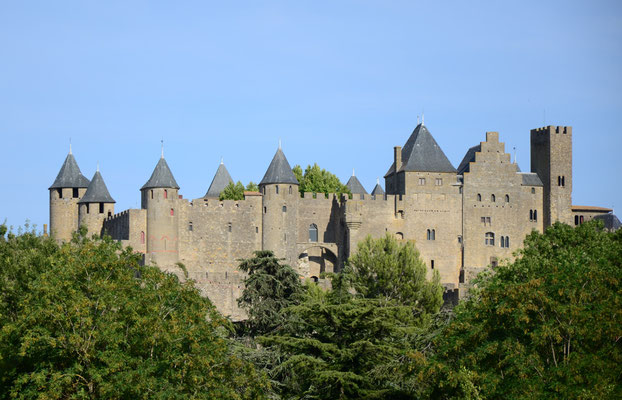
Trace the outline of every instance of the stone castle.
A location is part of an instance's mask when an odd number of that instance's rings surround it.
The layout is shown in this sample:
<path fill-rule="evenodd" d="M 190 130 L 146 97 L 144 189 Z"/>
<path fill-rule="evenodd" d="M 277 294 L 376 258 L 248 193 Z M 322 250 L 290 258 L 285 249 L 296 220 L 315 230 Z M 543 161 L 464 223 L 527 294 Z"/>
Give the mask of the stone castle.
<path fill-rule="evenodd" d="M 597 217 L 613 230 L 621 224 L 609 208 L 572 205 L 572 128 L 567 126 L 546 126 L 531 131 L 531 172 L 522 172 L 506 151 L 497 132 L 487 132 L 484 142 L 470 148 L 457 168 L 452 165 L 422 121 L 414 130 L 403 147 L 393 147 L 393 162 L 384 177 L 386 193 L 378 183 L 369 195 L 354 174 L 348 182 L 352 197 L 308 193 L 300 194 L 298 182 L 280 146 L 259 185 L 259 192 L 245 192 L 245 201 L 219 200 L 219 194 L 232 180 L 222 162 L 205 196 L 194 200 L 184 199 L 163 154 L 141 192 L 141 208 L 115 213 L 113 200 L 98 169 L 90 181 L 83 176 L 70 150 L 55 181 L 50 188 L 50 232 L 58 241 L 66 241 L 83 224 L 90 234 L 106 234 L 143 254 L 145 263 L 153 263 L 164 270 L 181 274 L 179 263 L 185 264 L 188 275 L 223 313 L 237 320 L 245 316 L 235 303 L 243 288 L 243 274 L 238 271 L 239 260 L 250 257 L 255 250 L 269 249 L 298 271 L 301 277 L 318 280 L 323 272 L 338 272 L 360 241 L 368 235 L 379 237 L 388 233 L 401 240 L 413 240 L 430 272 L 437 270 L 446 289 L 446 299 L 454 300 L 465 291 L 470 280 L 482 269 L 511 258 L 532 230 L 541 231 L 558 220 L 574 226 Z"/>

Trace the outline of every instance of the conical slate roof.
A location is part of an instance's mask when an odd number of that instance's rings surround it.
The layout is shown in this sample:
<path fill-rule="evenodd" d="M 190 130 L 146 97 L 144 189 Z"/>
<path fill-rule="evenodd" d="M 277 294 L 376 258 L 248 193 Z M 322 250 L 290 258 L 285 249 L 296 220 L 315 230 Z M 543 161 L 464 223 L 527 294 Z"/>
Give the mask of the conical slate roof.
<path fill-rule="evenodd" d="M 259 184 L 259 185 L 283 183 L 286 184 L 299 184 L 281 148 L 279 147 L 263 178 Z"/>
<path fill-rule="evenodd" d="M 381 186 L 380 186 L 379 182 L 378 182 L 372 191 L 371 195 L 384 195 L 385 193 Z"/>
<path fill-rule="evenodd" d="M 204 197 L 209 198 L 219 198 L 220 194 L 225 188 L 229 183 L 233 183 L 232 179 L 223 162 L 221 162 L 214 177 L 208 190 Z"/>
<path fill-rule="evenodd" d="M 70 151 L 65 160 L 53 184 L 48 189 L 69 188 L 85 188 L 89 186 L 89 180 L 83 176 L 71 151 Z"/>
<path fill-rule="evenodd" d="M 355 175 L 352 175 L 348 181 L 346 185 L 350 190 L 351 194 L 368 194 L 368 193 Z"/>
<path fill-rule="evenodd" d="M 111 196 L 103 179 L 98 169 L 95 173 L 90 183 L 84 196 L 77 203 L 115 203 L 115 200 Z"/>
<path fill-rule="evenodd" d="M 179 189 L 179 187 L 167 163 L 163 157 L 161 157 L 156 166 L 149 180 L 143 186 L 141 190 L 145 189 L 158 188 L 170 188 Z"/>
<path fill-rule="evenodd" d="M 400 171 L 447 172 L 457 172 L 427 128 L 421 122 L 414 130 L 402 150 L 402 166 Z"/>

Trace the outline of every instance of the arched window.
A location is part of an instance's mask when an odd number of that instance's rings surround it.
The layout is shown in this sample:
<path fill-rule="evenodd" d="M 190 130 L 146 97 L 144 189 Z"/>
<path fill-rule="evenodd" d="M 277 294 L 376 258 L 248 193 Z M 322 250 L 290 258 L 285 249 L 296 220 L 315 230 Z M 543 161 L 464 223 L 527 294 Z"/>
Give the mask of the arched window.
<path fill-rule="evenodd" d="M 534 194 L 535 194 L 535 188 L 531 188 L 531 193 Z"/>
<path fill-rule="evenodd" d="M 318 229 L 316 224 L 311 224 L 309 227 L 309 241 L 312 242 L 318 242 Z"/>
<path fill-rule="evenodd" d="M 584 217 L 582 214 L 580 217 L 579 223 L 580 221 L 580 224 L 583 224 L 584 222 Z"/>
<path fill-rule="evenodd" d="M 487 232 L 485 235 L 485 245 L 492 246 L 494 246 L 494 233 L 492 232 Z"/>
<path fill-rule="evenodd" d="M 172 207 L 170 210 L 170 215 L 173 216 L 174 216 L 174 210 Z"/>
<path fill-rule="evenodd" d="M 579 216 L 577 215 L 575 215 L 574 219 L 575 225 L 579 225 Z"/>
<path fill-rule="evenodd" d="M 140 236 L 141 244 L 145 244 L 145 232 L 143 231 L 141 231 Z"/>
<path fill-rule="evenodd" d="M 533 213 L 533 221 L 537 221 L 537 210 L 534 210 Z"/>
<path fill-rule="evenodd" d="M 509 203 L 510 199 L 509 195 L 507 193 L 505 196 L 505 202 L 508 203 Z"/>
<path fill-rule="evenodd" d="M 164 193 L 164 199 L 167 199 L 168 197 L 168 192 L 165 188 Z"/>
<path fill-rule="evenodd" d="M 287 212 L 287 206 L 283 205 L 282 210 L 284 213 Z"/>
<path fill-rule="evenodd" d="M 395 235 L 396 239 L 399 240 L 403 240 L 403 233 L 399 232 L 398 231 Z"/>
<path fill-rule="evenodd" d="M 532 221 L 534 220 L 534 214 L 533 210 L 530 210 L 529 215 L 529 220 Z"/>
<path fill-rule="evenodd" d="M 432 239 L 430 240 L 435 240 L 435 229 L 432 229 L 431 233 L 432 235 Z"/>
<path fill-rule="evenodd" d="M 509 248 L 510 244 L 509 243 L 509 236 L 506 236 L 505 239 L 505 247 L 508 248 Z"/>
<path fill-rule="evenodd" d="M 427 229 L 427 240 L 431 240 L 431 230 L 429 229 Z"/>
<path fill-rule="evenodd" d="M 496 202 L 496 197 L 493 193 L 491 196 L 491 202 Z"/>
<path fill-rule="evenodd" d="M 481 194 L 477 194 L 477 201 L 480 202 L 481 202 L 482 196 L 481 198 Z"/>

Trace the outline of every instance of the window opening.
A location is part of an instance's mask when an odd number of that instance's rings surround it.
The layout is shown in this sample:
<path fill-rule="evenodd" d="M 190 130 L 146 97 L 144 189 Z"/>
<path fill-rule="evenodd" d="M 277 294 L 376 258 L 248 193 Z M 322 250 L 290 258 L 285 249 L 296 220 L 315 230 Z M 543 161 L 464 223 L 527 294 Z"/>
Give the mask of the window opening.
<path fill-rule="evenodd" d="M 534 194 L 535 194 L 535 188 L 531 188 L 531 193 Z"/>
<path fill-rule="evenodd" d="M 441 186 L 442 184 L 442 179 L 440 178 L 436 178 L 436 181 L 435 182 L 436 186 Z"/>
<path fill-rule="evenodd" d="M 292 187 L 290 184 L 289 189 L 289 193 L 291 196 L 292 192 Z"/>
<path fill-rule="evenodd" d="M 230 223 L 228 223 L 228 232 L 232 232 L 232 224 Z"/>
<path fill-rule="evenodd" d="M 62 189 L 57 189 L 58 198 L 61 199 L 62 199 Z"/>
<path fill-rule="evenodd" d="M 73 193 L 73 198 L 78 198 L 79 196 L 79 189 L 77 188 L 73 188 L 72 195 Z"/>
<path fill-rule="evenodd" d="M 88 214 L 90 211 L 89 203 L 87 203 L 86 206 L 86 213 Z"/>
<path fill-rule="evenodd" d="M 151 199 L 155 198 L 154 197 L 154 191 L 153 190 L 149 191 L 151 192 Z"/>
<path fill-rule="evenodd" d="M 168 197 L 168 192 L 165 188 L 164 193 L 164 199 L 167 199 Z"/>
<path fill-rule="evenodd" d="M 317 242 L 318 240 L 318 229 L 316 224 L 311 224 L 309 227 L 309 241 L 312 242 Z"/>
<path fill-rule="evenodd" d="M 481 202 L 482 199 L 481 194 L 477 194 L 477 201 L 480 202 Z"/>
<path fill-rule="evenodd" d="M 575 215 L 574 220 L 575 225 L 578 225 L 579 223 L 579 216 L 577 215 Z"/>
<path fill-rule="evenodd" d="M 100 214 L 104 213 L 104 203 L 99 203 L 99 212 Z"/>
<path fill-rule="evenodd" d="M 508 203 L 509 203 L 510 199 L 509 195 L 506 194 L 505 197 L 505 202 Z"/>
<path fill-rule="evenodd" d="M 264 206 L 264 214 L 268 213 L 267 212 L 267 207 Z"/>
<path fill-rule="evenodd" d="M 145 232 L 143 231 L 141 231 L 140 236 L 141 244 L 145 244 Z"/>
<path fill-rule="evenodd" d="M 565 176 L 562 176 L 561 181 L 562 185 L 560 186 L 565 187 Z"/>
<path fill-rule="evenodd" d="M 189 231 L 193 231 L 193 223 L 191 222 L 189 222 L 188 229 Z"/>
<path fill-rule="evenodd" d="M 170 210 L 170 215 L 173 216 L 174 216 L 174 210 L 172 207 Z"/>
<path fill-rule="evenodd" d="M 580 222 L 579 220 L 580 224 L 582 224 L 584 223 L 584 217 L 582 214 L 580 217 Z"/>
<path fill-rule="evenodd" d="M 286 213 L 287 211 L 287 206 L 285 205 L 283 205 L 282 210 L 282 212 Z"/>
<path fill-rule="evenodd" d="M 279 194 L 279 187 L 280 186 L 276 185 L 276 194 Z"/>
<path fill-rule="evenodd" d="M 435 266 L 435 261 L 433 260 L 431 260 L 431 269 L 433 270 Z"/>
<path fill-rule="evenodd" d="M 496 197 L 493 193 L 491 196 L 491 202 L 496 202 Z"/>
<path fill-rule="evenodd" d="M 419 178 L 419 185 L 425 185 L 426 181 L 426 179 L 424 178 Z"/>
<path fill-rule="evenodd" d="M 533 220 L 536 221 L 537 221 L 537 210 L 534 210 L 533 215 Z"/>
<path fill-rule="evenodd" d="M 492 246 L 494 246 L 494 233 L 490 232 L 487 232 L 485 235 L 485 245 Z"/>

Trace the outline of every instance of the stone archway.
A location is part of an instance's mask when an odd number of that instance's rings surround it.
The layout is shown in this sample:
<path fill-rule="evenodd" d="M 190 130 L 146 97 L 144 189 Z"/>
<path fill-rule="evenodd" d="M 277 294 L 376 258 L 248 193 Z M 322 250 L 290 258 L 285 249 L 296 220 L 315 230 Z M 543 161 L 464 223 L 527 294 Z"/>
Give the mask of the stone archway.
<path fill-rule="evenodd" d="M 330 272 L 334 272 L 337 266 L 338 258 L 332 250 L 325 246 L 318 244 L 313 244 L 302 250 L 299 255 L 298 260 L 298 272 L 306 278 L 318 279 L 322 273 Z"/>

